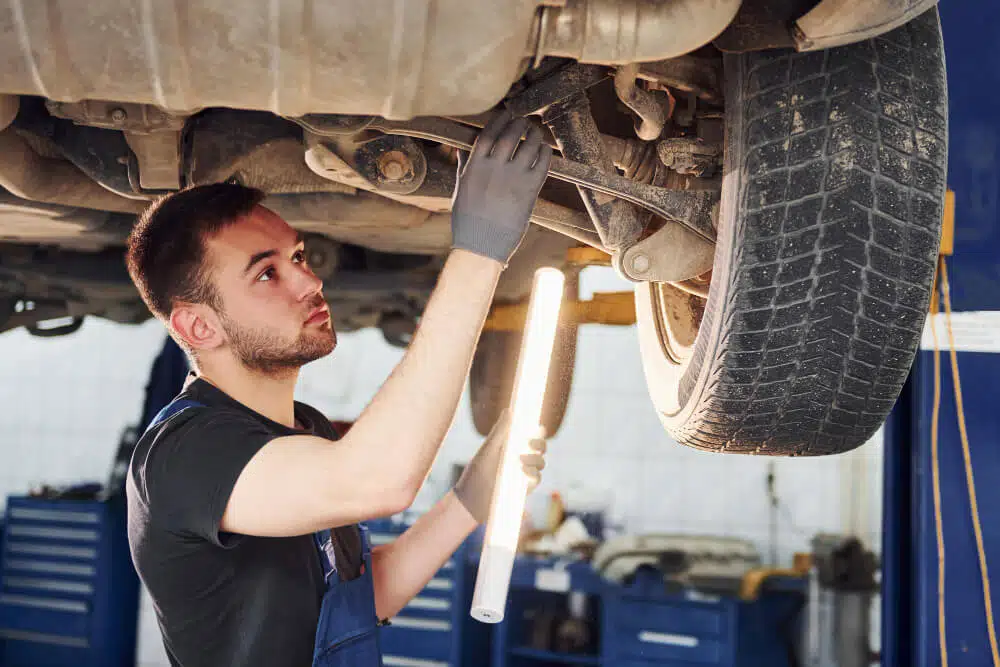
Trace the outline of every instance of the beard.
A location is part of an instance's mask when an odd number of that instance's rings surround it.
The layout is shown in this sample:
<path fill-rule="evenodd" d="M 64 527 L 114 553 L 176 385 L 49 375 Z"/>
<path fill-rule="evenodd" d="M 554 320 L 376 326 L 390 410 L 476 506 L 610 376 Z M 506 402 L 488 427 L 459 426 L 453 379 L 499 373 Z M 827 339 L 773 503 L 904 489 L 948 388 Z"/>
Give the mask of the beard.
<path fill-rule="evenodd" d="M 232 350 L 239 362 L 247 369 L 267 375 L 275 375 L 297 370 L 306 364 L 330 354 L 336 346 L 337 338 L 331 322 L 318 327 L 303 328 L 295 339 L 290 341 L 270 329 L 254 329 L 242 326 L 227 317 L 225 313 L 219 312 L 220 319 Z M 312 310 L 323 304 L 322 298 L 318 297 L 307 309 Z"/>

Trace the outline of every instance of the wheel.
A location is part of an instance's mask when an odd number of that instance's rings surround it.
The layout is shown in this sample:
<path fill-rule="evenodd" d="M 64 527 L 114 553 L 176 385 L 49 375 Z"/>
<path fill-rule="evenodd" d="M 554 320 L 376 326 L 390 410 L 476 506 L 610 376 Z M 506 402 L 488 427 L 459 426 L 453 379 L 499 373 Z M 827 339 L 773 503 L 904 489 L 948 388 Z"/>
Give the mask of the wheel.
<path fill-rule="evenodd" d="M 481 334 L 470 372 L 470 399 L 474 426 L 479 434 L 486 436 L 504 409 L 509 406 L 522 338 L 520 332 L 487 330 Z M 578 324 L 563 316 L 557 327 L 548 381 L 542 408 L 542 422 L 548 438 L 556 434 L 566 413 L 571 388 L 576 355 Z M 578 273 L 568 272 L 565 279 L 565 299 L 577 299 L 579 290 Z"/>
<path fill-rule="evenodd" d="M 932 287 L 943 212 L 947 142 L 947 98 L 940 24 L 935 8 L 892 32 L 861 43 L 815 53 L 769 52 L 725 56 L 727 149 L 716 252 L 707 302 L 668 285 L 644 283 L 635 287 L 639 340 L 649 392 L 666 429 L 680 443 L 704 450 L 773 455 L 828 455 L 851 450 L 869 439 L 884 420 L 902 388 L 918 346 Z"/>

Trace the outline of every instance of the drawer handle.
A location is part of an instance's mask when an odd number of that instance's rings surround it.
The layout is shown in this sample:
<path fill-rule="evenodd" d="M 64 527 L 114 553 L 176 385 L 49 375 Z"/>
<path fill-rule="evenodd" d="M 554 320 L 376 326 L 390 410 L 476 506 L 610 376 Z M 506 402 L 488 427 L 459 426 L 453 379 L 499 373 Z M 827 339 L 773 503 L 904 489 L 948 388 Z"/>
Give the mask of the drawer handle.
<path fill-rule="evenodd" d="M 8 514 L 11 519 L 46 521 L 72 523 L 98 524 L 101 521 L 99 515 L 95 512 L 64 511 L 58 510 L 26 508 L 12 508 Z"/>
<path fill-rule="evenodd" d="M 398 616 L 391 619 L 390 627 L 406 628 L 411 629 L 444 632 L 451 632 L 452 626 L 449 621 L 430 619 L 426 619 L 402 616 Z"/>
<path fill-rule="evenodd" d="M 28 572 L 73 575 L 84 577 L 93 577 L 96 573 L 96 569 L 93 565 L 64 563 L 48 561 L 37 561 L 11 558 L 6 561 L 5 566 L 8 571 L 24 571 Z"/>
<path fill-rule="evenodd" d="M 16 641 L 22 641 L 47 644 L 75 648 L 87 648 L 90 646 L 87 637 L 80 637 L 62 636 L 44 633 L 39 633 L 23 631 L 18 631 L 6 629 L 0 629 L 0 639 L 4 639 Z"/>
<path fill-rule="evenodd" d="M 10 540 L 7 545 L 9 553 L 83 559 L 94 560 L 97 558 L 97 549 L 85 547 L 70 547 L 46 544 L 16 541 Z"/>
<path fill-rule="evenodd" d="M 449 667 L 447 662 L 392 655 L 385 655 L 383 658 L 383 664 L 387 667 Z"/>
<path fill-rule="evenodd" d="M 699 642 L 698 638 L 693 636 L 647 631 L 641 631 L 638 636 L 639 641 L 658 644 L 684 647 L 687 648 L 694 648 L 698 646 Z"/>
<path fill-rule="evenodd" d="M 23 595 L 4 594 L 0 596 L 0 607 L 5 606 L 19 606 L 62 611 L 74 613 L 88 613 L 88 607 L 86 603 L 81 601 L 56 599 L 52 598 Z"/>
<path fill-rule="evenodd" d="M 450 602 L 447 600 L 416 596 L 405 606 L 416 609 L 435 610 L 446 610 L 450 608 Z"/>
<path fill-rule="evenodd" d="M 453 584 L 451 580 L 443 578 L 433 578 L 426 584 L 425 588 L 429 590 L 435 590 L 439 591 L 446 590 L 453 590 Z"/>
<path fill-rule="evenodd" d="M 29 577 L 6 576 L 2 578 L 2 583 L 5 588 L 18 588 L 59 592 L 72 594 L 89 595 L 94 594 L 94 587 L 91 583 L 54 579 L 48 579 Z"/>
<path fill-rule="evenodd" d="M 8 534 L 12 537 L 28 537 L 69 540 L 97 542 L 99 537 L 97 530 L 44 527 L 29 524 L 27 525 L 13 524 L 8 527 Z"/>

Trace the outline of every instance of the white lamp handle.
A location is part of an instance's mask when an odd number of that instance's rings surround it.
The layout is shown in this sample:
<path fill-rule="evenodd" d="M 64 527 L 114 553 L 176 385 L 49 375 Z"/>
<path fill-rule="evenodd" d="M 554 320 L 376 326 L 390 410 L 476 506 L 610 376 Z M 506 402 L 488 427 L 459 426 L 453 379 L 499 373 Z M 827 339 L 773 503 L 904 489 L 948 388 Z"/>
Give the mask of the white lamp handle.
<path fill-rule="evenodd" d="M 564 276 L 559 270 L 547 267 L 536 270 L 511 401 L 511 425 L 503 457 L 497 475 L 473 597 L 471 616 L 480 622 L 497 623 L 503 620 L 510 580 L 520 535 L 521 522 L 527 497 L 528 480 L 522 468 L 521 455 L 528 452 L 528 442 L 537 435 L 563 293 Z"/>

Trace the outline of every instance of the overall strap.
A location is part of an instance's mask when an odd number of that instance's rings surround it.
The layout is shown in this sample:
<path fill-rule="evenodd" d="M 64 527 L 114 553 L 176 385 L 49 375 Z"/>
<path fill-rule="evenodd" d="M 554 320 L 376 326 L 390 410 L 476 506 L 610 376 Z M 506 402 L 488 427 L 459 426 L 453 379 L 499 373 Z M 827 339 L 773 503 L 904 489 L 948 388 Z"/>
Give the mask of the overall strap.
<path fill-rule="evenodd" d="M 360 522 L 357 524 L 360 533 L 362 546 L 362 553 L 364 558 L 369 558 L 371 554 L 371 546 L 369 528 L 364 522 Z"/>
<path fill-rule="evenodd" d="M 330 529 L 325 529 L 313 533 L 314 540 L 320 559 L 323 571 L 325 583 L 329 584 L 330 577 L 336 573 L 335 560 L 332 543 L 332 535 Z"/>
<path fill-rule="evenodd" d="M 196 407 L 205 407 L 204 404 L 188 399 L 177 399 L 168 404 L 157 413 L 145 430 L 147 431 L 185 409 Z"/>

